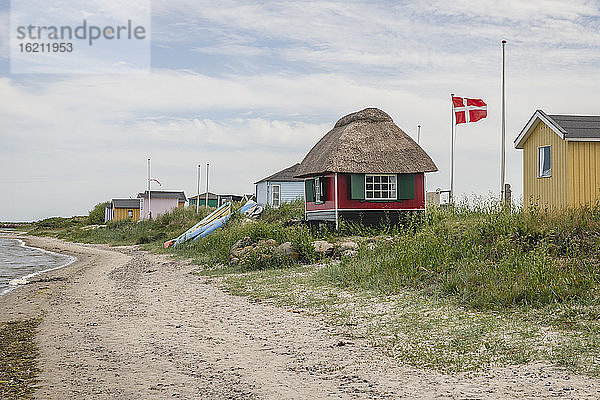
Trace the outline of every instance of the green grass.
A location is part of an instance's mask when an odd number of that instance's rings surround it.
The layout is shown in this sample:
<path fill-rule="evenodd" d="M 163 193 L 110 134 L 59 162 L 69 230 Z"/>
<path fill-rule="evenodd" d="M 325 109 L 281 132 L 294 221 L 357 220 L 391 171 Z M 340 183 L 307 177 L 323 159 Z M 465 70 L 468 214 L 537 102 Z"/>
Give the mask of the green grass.
<path fill-rule="evenodd" d="M 538 307 L 526 306 L 502 311 L 469 309 L 452 297 L 435 295 L 411 289 L 403 289 L 392 295 L 353 287 L 341 288 L 335 286 L 321 273 L 332 265 L 300 266 L 244 272 L 233 269 L 200 268 L 196 273 L 233 294 L 269 302 L 286 309 L 312 315 L 324 321 L 339 338 L 346 341 L 366 341 L 397 362 L 420 368 L 431 369 L 447 373 L 463 372 L 478 373 L 494 367 L 523 364 L 535 360 L 543 360 L 575 372 L 600 377 L 600 322 L 598 318 L 599 306 L 582 306 L 572 303 Z"/>
<path fill-rule="evenodd" d="M 178 208 L 152 221 L 112 221 L 102 226 L 87 226 L 88 217 L 58 218 L 51 218 L 33 223 L 23 228 L 30 234 L 34 235 L 55 237 L 71 241 L 85 243 L 104 243 L 112 245 L 123 245 L 148 244 L 150 248 L 160 248 L 163 242 L 179 235 L 210 213 L 214 209 L 201 207 L 198 214 L 194 208 Z"/>
<path fill-rule="evenodd" d="M 7 400 L 16 399 L 32 399 L 39 371 L 37 360 L 39 352 L 34 340 L 37 328 L 40 322 L 37 318 L 32 320 L 14 321 L 0 323 L 0 398 Z"/>
<path fill-rule="evenodd" d="M 471 208 L 462 207 L 432 210 L 421 225 L 409 225 L 387 240 L 382 240 L 372 249 L 363 246 L 356 257 L 343 259 L 339 265 L 333 265 L 321 271 L 325 279 L 343 287 L 353 287 L 393 294 L 405 288 L 412 288 L 439 295 L 447 295 L 474 309 L 503 309 L 525 305 L 541 306 L 553 303 L 596 301 L 600 278 L 599 256 L 600 242 L 600 208 L 592 208 L 566 211 L 562 213 L 541 212 L 536 210 L 508 210 L 491 206 Z"/>
<path fill-rule="evenodd" d="M 261 219 L 250 221 L 234 215 L 225 228 L 218 231 L 204 238 L 180 246 L 172 251 L 177 255 L 193 259 L 195 263 L 200 264 L 216 265 L 229 263 L 229 255 L 231 246 L 242 238 L 248 237 L 254 242 L 266 239 L 275 239 L 279 244 L 289 241 L 299 251 L 299 261 L 303 263 L 312 263 L 315 259 L 312 246 L 313 236 L 308 228 L 301 226 L 286 227 L 282 222 L 267 222 Z M 258 257 L 254 260 L 250 260 L 239 267 L 244 270 L 259 269 L 281 267 L 282 261 L 275 258 L 262 259 Z"/>

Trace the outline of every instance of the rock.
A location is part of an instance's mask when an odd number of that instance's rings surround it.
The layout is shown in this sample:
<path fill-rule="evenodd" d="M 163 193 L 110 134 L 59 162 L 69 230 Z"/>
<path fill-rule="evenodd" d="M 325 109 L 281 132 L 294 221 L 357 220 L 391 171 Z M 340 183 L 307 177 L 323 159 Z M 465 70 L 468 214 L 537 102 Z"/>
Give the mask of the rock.
<path fill-rule="evenodd" d="M 342 257 L 354 257 L 357 253 L 357 251 L 356 250 L 348 249 L 341 253 L 342 255 Z"/>
<path fill-rule="evenodd" d="M 297 250 L 293 247 L 291 242 L 285 242 L 275 248 L 273 255 L 279 258 L 283 259 L 287 259 L 298 260 L 299 254 Z"/>
<path fill-rule="evenodd" d="M 274 251 L 278 244 L 275 240 L 271 239 L 261 240 L 256 243 L 252 243 L 251 237 L 244 237 L 236 242 L 230 249 L 229 265 L 237 265 L 239 264 L 243 265 L 259 263 L 259 264 L 264 262 L 272 257 Z"/>
<path fill-rule="evenodd" d="M 252 241 L 250 237 L 245 237 L 239 240 L 231 246 L 230 252 L 236 249 L 240 249 L 250 245 L 252 244 Z"/>
<path fill-rule="evenodd" d="M 232 245 L 230 249 L 230 257 L 229 257 L 231 265 L 235 265 L 239 263 L 241 257 L 243 252 L 248 252 L 247 248 L 252 246 L 252 241 L 250 237 L 244 237 Z"/>
<path fill-rule="evenodd" d="M 257 244 L 257 246 L 264 247 L 274 247 L 278 245 L 277 241 L 273 239 L 267 239 L 265 240 L 260 240 Z"/>
<path fill-rule="evenodd" d="M 344 254 L 343 253 L 349 250 L 358 250 L 359 247 L 358 244 L 352 241 L 343 241 L 345 242 L 338 243 L 337 245 L 337 249 L 340 253 Z"/>
<path fill-rule="evenodd" d="M 326 241 L 318 240 L 320 241 L 315 241 L 312 243 L 315 253 L 316 253 L 323 256 L 332 256 L 334 252 L 334 245 Z"/>

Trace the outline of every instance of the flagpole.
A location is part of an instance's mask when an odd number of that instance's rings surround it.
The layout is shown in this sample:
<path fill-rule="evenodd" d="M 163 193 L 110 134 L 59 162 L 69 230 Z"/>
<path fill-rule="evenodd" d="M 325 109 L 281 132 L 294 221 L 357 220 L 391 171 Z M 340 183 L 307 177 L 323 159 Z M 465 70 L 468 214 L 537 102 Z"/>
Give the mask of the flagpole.
<path fill-rule="evenodd" d="M 502 40 L 502 104 L 502 128 L 501 161 L 501 203 L 504 204 L 506 199 L 505 198 L 505 48 L 506 40 Z"/>
<path fill-rule="evenodd" d="M 151 162 L 149 157 L 148 160 L 148 206 L 148 218 L 151 219 L 151 209 L 150 205 L 151 193 Z"/>
<path fill-rule="evenodd" d="M 454 165 L 455 135 L 455 122 L 454 124 L 455 116 L 454 111 L 453 98 L 454 94 L 451 94 L 451 107 L 452 117 L 451 122 L 452 126 L 451 145 L 451 180 L 450 184 L 449 203 L 452 204 L 454 203 Z"/>
<path fill-rule="evenodd" d="M 207 163 L 206 168 L 206 195 L 205 197 L 206 201 L 205 206 L 208 207 L 209 199 L 209 163 Z"/>
<path fill-rule="evenodd" d="M 201 164 L 198 164 L 197 169 L 197 193 L 196 210 L 197 214 L 199 211 L 200 193 L 200 189 L 201 169 Z"/>

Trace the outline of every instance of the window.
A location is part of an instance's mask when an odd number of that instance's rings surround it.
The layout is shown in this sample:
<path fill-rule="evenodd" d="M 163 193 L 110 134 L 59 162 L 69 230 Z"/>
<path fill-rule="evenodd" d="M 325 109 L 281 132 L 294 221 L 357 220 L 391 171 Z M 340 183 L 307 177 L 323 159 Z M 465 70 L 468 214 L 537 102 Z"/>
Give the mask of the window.
<path fill-rule="evenodd" d="M 365 175 L 365 199 L 370 200 L 397 200 L 396 175 Z"/>
<path fill-rule="evenodd" d="M 281 186 L 279 185 L 272 185 L 272 207 L 277 208 L 280 206 L 280 201 L 281 199 L 280 194 L 280 190 Z"/>
<path fill-rule="evenodd" d="M 549 177 L 551 176 L 551 146 L 545 146 L 541 147 L 538 147 L 538 178 Z"/>
<path fill-rule="evenodd" d="M 128 210 L 128 216 L 129 218 L 133 218 L 133 210 Z"/>
<path fill-rule="evenodd" d="M 307 202 L 314 202 L 317 204 L 321 204 L 326 202 L 329 198 L 328 194 L 329 190 L 328 186 L 331 178 L 324 176 L 309 179 L 305 180 L 305 198 Z"/>

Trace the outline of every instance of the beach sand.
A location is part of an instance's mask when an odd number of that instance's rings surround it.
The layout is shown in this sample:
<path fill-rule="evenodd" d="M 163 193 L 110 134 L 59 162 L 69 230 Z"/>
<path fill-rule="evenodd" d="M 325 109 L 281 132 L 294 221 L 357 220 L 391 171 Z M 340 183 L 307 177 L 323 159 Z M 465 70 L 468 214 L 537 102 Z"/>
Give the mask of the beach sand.
<path fill-rule="evenodd" d="M 366 343 L 355 340 L 343 342 L 339 336 L 333 335 L 323 321 L 268 304 L 230 295 L 190 273 L 195 267 L 185 262 L 127 247 L 112 248 L 99 245 L 80 245 L 47 238 L 23 238 L 29 245 L 75 256 L 79 259 L 70 266 L 44 274 L 41 278 L 56 278 L 60 280 L 28 284 L 0 298 L 0 320 L 13 320 L 39 316 L 43 317 L 38 338 L 42 373 L 36 397 L 40 399 L 388 399 L 396 398 L 477 399 L 596 399 L 600 397 L 600 380 L 571 374 L 541 363 L 496 369 L 475 377 L 460 374 L 451 376 L 395 364 Z"/>

